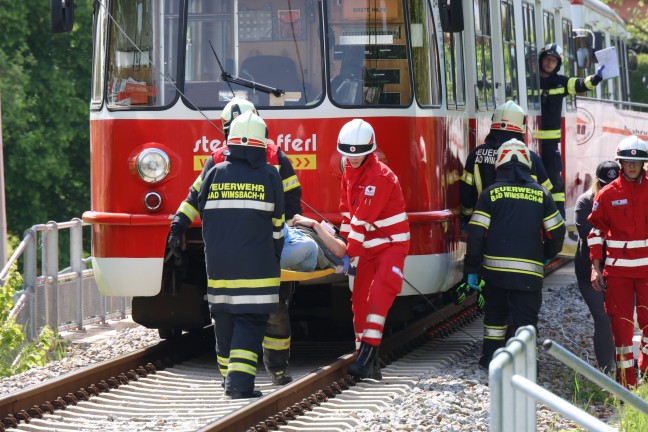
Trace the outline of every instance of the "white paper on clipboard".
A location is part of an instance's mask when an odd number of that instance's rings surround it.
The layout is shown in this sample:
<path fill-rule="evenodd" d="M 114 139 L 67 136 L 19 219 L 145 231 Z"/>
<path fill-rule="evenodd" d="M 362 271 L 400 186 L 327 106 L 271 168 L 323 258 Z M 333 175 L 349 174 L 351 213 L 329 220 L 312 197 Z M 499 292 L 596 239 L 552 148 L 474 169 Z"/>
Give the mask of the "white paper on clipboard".
<path fill-rule="evenodd" d="M 606 65 L 602 72 L 603 80 L 616 77 L 619 75 L 619 68 L 617 55 L 615 46 L 607 48 L 595 52 L 599 67 L 600 65 Z"/>

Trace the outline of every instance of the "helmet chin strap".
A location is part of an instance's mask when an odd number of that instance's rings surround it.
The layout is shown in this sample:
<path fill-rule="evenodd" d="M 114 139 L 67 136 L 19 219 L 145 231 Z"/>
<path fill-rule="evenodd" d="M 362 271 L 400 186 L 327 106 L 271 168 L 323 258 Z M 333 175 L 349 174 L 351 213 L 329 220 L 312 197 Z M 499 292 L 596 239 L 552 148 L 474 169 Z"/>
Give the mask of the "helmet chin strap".
<path fill-rule="evenodd" d="M 630 181 L 635 181 L 641 177 L 644 172 L 644 170 L 643 168 L 639 170 L 639 172 L 637 176 L 633 178 L 634 177 L 631 177 L 625 173 L 625 169 L 622 168 L 622 173 L 625 178 Z"/>

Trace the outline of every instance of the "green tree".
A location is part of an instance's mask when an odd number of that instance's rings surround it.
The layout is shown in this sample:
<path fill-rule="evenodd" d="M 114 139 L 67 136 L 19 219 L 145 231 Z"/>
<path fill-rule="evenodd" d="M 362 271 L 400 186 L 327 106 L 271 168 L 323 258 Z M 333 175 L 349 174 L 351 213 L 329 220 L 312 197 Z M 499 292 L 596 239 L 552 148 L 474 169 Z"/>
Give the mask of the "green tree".
<path fill-rule="evenodd" d="M 89 208 L 89 104 L 92 50 L 92 0 L 76 0 L 75 5 L 75 24 L 71 33 L 51 34 L 49 6 L 45 3 L 0 1 L 0 20 L 2 27 L 0 34 L 0 93 L 2 104 L 6 199 L 8 231 L 21 237 L 24 230 L 32 225 L 52 220 L 63 221 L 80 216 L 83 211 Z"/>

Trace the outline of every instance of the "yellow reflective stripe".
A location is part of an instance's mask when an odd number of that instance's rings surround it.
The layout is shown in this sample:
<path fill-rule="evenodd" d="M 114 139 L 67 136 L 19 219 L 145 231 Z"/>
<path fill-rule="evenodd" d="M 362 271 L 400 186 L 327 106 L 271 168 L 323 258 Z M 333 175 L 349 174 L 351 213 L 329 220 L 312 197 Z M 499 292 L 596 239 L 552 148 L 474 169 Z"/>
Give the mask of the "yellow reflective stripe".
<path fill-rule="evenodd" d="M 560 192 L 556 193 L 552 193 L 552 197 L 555 202 L 564 202 L 565 200 L 565 196 L 564 192 Z"/>
<path fill-rule="evenodd" d="M 244 359 L 249 360 L 253 362 L 257 362 L 258 360 L 258 354 L 252 351 L 241 349 L 232 349 L 230 352 L 230 358 L 235 357 L 240 359 Z"/>
<path fill-rule="evenodd" d="M 549 89 L 548 92 L 549 95 L 557 95 L 564 94 L 565 92 L 565 88 L 563 87 L 559 87 L 557 88 Z"/>
<path fill-rule="evenodd" d="M 478 196 L 482 192 L 483 188 L 483 183 L 480 172 L 479 165 L 475 165 L 475 185 L 477 192 Z"/>
<path fill-rule="evenodd" d="M 205 209 L 250 209 L 266 211 L 274 211 L 275 205 L 274 203 L 252 200 L 240 199 L 242 200 L 232 200 L 227 199 L 223 200 L 212 200 L 208 201 L 205 205 Z"/>
<path fill-rule="evenodd" d="M 542 185 L 545 189 L 549 191 L 553 189 L 553 186 L 550 180 L 548 179 L 540 185 Z"/>
<path fill-rule="evenodd" d="M 561 138 L 561 133 L 560 129 L 556 130 L 535 130 L 532 134 L 533 138 L 540 139 L 557 139 Z"/>
<path fill-rule="evenodd" d="M 259 304 L 260 305 L 274 304 L 278 302 L 279 298 L 278 294 L 258 295 L 217 295 L 209 294 L 208 292 L 207 299 L 209 303 L 218 304 L 241 305 Z"/>
<path fill-rule="evenodd" d="M 280 350 L 286 350 L 290 348 L 290 343 L 291 339 L 290 337 L 286 338 L 273 338 L 265 335 L 262 346 L 266 349 L 279 351 Z"/>
<path fill-rule="evenodd" d="M 232 362 L 231 364 L 230 362 L 228 369 L 228 373 L 235 372 L 240 372 L 249 374 L 256 377 L 256 373 L 257 367 L 244 363 Z"/>
<path fill-rule="evenodd" d="M 465 216 L 471 216 L 473 213 L 473 208 L 470 208 L 464 207 L 462 204 L 461 209 L 461 214 Z"/>
<path fill-rule="evenodd" d="M 586 77 L 584 83 L 587 89 L 592 90 L 596 87 L 595 86 L 592 82 L 593 75 L 591 75 Z"/>
<path fill-rule="evenodd" d="M 484 325 L 484 338 L 494 340 L 504 340 L 506 335 L 507 326 L 492 326 Z"/>
<path fill-rule="evenodd" d="M 468 185 L 471 186 L 474 184 L 474 176 L 470 173 L 468 171 L 464 170 L 462 175 L 461 180 Z"/>
<path fill-rule="evenodd" d="M 283 216 L 280 218 L 272 218 L 272 223 L 274 227 L 280 227 L 284 224 L 285 220 L 285 215 L 281 215 Z"/>
<path fill-rule="evenodd" d="M 551 215 L 545 218 L 543 222 L 544 226 L 547 231 L 550 231 L 564 224 L 564 221 L 558 210 Z"/>
<path fill-rule="evenodd" d="M 494 271 L 512 272 L 526 274 L 543 277 L 544 273 L 544 264 L 533 260 L 508 257 L 496 257 L 484 255 L 483 266 L 488 269 Z"/>
<path fill-rule="evenodd" d="M 489 214 L 479 211 L 475 211 L 472 216 L 470 221 L 469 224 L 473 224 L 481 226 L 485 228 L 485 229 L 489 229 L 491 219 Z"/>
<path fill-rule="evenodd" d="M 200 192 L 203 181 L 203 178 L 200 176 L 198 176 L 192 185 L 195 191 Z"/>
<path fill-rule="evenodd" d="M 284 193 L 285 192 L 287 192 L 298 187 L 300 187 L 300 183 L 296 175 L 292 176 L 282 180 L 283 186 Z"/>
<path fill-rule="evenodd" d="M 177 212 L 181 213 L 188 217 L 191 222 L 193 222 L 199 215 L 199 213 L 197 209 L 187 202 L 183 201 L 179 207 Z"/>
<path fill-rule="evenodd" d="M 246 279 L 226 280 L 222 279 L 218 280 L 210 279 L 208 281 L 208 287 L 215 288 L 265 288 L 273 286 L 278 286 L 280 283 L 280 277 L 273 278 Z"/>
<path fill-rule="evenodd" d="M 569 78 L 567 85 L 567 90 L 568 94 L 572 95 L 576 94 L 576 88 L 577 78 Z"/>

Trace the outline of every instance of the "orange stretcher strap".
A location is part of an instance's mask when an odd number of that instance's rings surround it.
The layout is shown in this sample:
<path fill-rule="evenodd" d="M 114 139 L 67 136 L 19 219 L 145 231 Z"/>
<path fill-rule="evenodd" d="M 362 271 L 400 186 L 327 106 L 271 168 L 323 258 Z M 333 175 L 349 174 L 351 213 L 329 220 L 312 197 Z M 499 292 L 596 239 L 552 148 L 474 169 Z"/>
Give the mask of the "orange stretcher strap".
<path fill-rule="evenodd" d="M 281 282 L 298 281 L 303 281 L 315 279 L 327 276 L 331 274 L 335 273 L 335 269 L 331 268 L 327 268 L 329 269 L 317 270 L 310 272 L 300 272 L 281 269 Z"/>

